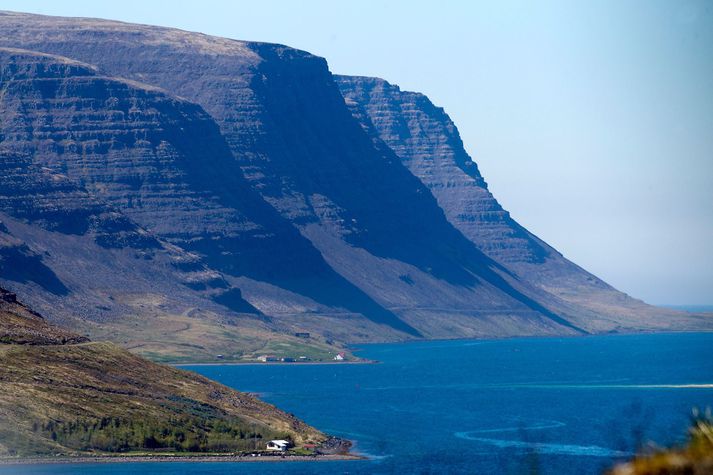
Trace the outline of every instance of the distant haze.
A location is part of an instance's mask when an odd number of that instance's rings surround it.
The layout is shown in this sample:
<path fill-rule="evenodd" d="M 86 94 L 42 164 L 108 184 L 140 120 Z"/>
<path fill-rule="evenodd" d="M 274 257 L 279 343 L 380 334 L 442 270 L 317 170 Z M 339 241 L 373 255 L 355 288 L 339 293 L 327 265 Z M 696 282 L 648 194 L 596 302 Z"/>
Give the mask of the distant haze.
<path fill-rule="evenodd" d="M 231 38 L 282 43 L 326 57 L 334 73 L 379 76 L 406 89 L 423 92 L 450 114 L 496 197 L 524 225 L 575 262 L 625 292 L 654 304 L 713 304 L 713 3 L 703 1 L 491 2 L 383 2 L 285 1 L 175 1 L 167 3 L 127 0 L 121 2 L 12 0 L 2 2 L 1 9 L 67 16 L 89 16 L 176 27 Z"/>

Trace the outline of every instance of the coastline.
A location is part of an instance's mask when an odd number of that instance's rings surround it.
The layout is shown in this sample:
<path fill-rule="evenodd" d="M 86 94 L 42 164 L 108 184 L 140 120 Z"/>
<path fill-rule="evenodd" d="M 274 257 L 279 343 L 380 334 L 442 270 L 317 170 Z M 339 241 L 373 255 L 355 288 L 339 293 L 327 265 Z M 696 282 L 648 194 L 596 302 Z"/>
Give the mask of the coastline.
<path fill-rule="evenodd" d="M 351 461 L 368 459 L 363 456 L 352 454 L 297 455 L 260 454 L 255 456 L 247 455 L 234 455 L 230 454 L 222 455 L 211 454 L 207 455 L 195 454 L 173 455 L 143 455 L 101 455 L 91 456 L 87 455 L 71 456 L 20 457 L 16 458 L 10 457 L 0 457 L 0 466 L 25 465 L 68 464 L 122 463 L 150 462 L 155 463 L 177 462 L 200 463 L 216 463 L 287 462 Z"/>
<path fill-rule="evenodd" d="M 382 341 L 370 343 L 360 342 L 350 349 L 355 352 L 362 350 L 362 346 L 375 345 L 387 345 L 398 344 L 408 345 L 430 343 L 466 342 L 471 341 L 482 343 L 509 340 L 520 340 L 524 341 L 542 339 L 569 339 L 599 337 L 625 337 L 656 334 L 661 335 L 713 333 L 713 330 L 675 330 L 667 329 L 663 331 L 629 331 L 594 333 L 571 335 L 533 335 L 499 336 L 453 338 L 417 339 L 401 341 L 386 342 Z M 284 362 L 280 361 L 268 362 L 249 360 L 227 361 L 218 360 L 212 361 L 187 362 L 163 361 L 158 360 L 154 362 L 175 367 L 196 366 L 223 366 L 256 365 L 262 366 L 269 365 L 297 365 L 301 366 L 312 365 L 347 365 L 380 364 L 379 360 L 358 359 L 346 361 L 304 361 Z"/>
<path fill-rule="evenodd" d="M 171 362 L 163 363 L 173 367 L 196 366 L 248 366 L 252 365 L 256 366 L 283 365 L 287 366 L 296 365 L 300 366 L 317 365 L 353 365 L 374 364 L 378 364 L 381 362 L 374 360 L 352 360 L 350 361 L 335 361 L 289 362 L 283 362 L 279 361 L 273 362 L 247 361 L 231 361 L 223 362 L 219 361 L 213 362 L 198 362 L 194 363 L 188 362 Z"/>

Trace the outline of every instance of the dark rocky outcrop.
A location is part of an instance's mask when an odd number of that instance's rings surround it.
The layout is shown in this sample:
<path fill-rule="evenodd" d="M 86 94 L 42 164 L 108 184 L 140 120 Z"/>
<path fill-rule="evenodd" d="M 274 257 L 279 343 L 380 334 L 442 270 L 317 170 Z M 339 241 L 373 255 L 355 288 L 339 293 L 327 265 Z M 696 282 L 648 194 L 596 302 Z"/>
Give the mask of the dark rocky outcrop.
<path fill-rule="evenodd" d="M 316 449 L 316 453 L 326 455 L 343 454 L 347 454 L 352 446 L 351 441 L 344 439 L 338 437 L 330 436 L 320 444 Z"/>
<path fill-rule="evenodd" d="M 6 344 L 25 345 L 54 345 L 75 344 L 90 341 L 86 337 L 49 324 L 41 315 L 17 300 L 17 295 L 0 287 L 0 345 Z"/>

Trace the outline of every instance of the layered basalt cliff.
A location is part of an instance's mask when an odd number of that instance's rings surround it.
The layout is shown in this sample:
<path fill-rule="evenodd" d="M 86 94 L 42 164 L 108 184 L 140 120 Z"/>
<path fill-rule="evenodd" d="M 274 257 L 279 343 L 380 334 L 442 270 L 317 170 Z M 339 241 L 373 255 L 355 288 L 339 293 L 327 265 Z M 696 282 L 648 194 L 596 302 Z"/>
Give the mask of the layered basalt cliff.
<path fill-rule="evenodd" d="M 92 197 L 121 212 L 117 219 L 127 217 L 155 236 L 200 257 L 200 263 L 180 261 L 180 270 L 192 272 L 192 277 L 211 276 L 200 264 L 227 274 L 249 277 L 294 289 L 336 307 L 352 308 L 363 316 L 408 331 L 413 331 L 332 270 L 306 239 L 250 188 L 213 120 L 197 105 L 172 97 L 153 87 L 96 74 L 95 68 L 65 58 L 9 49 L 0 53 L 5 68 L 3 113 L 5 118 L 0 127 L 5 138 L 0 146 L 6 156 L 20 153 L 33 158 L 20 169 L 27 177 L 7 177 L 13 184 L 25 186 L 40 175 L 38 169 L 70 179 Z M 257 312 L 241 298 L 237 288 L 215 294 L 216 301 L 238 312 Z M 8 186 L 5 199 L 13 216 L 38 221 L 37 217 L 25 216 L 16 191 Z M 56 230 L 77 234 L 86 233 L 90 220 L 64 217 L 58 222 L 81 228 Z M 62 210 L 67 208 L 62 199 L 76 202 L 61 189 L 46 197 L 45 203 Z M 229 286 L 218 275 L 209 282 L 194 278 L 189 286 L 202 291 L 208 286 Z M 39 210 L 38 200 L 30 196 L 28 208 Z M 114 227 L 115 238 L 120 232 L 119 226 Z M 8 167 L 15 163 L 9 158 L 5 162 Z M 105 236 L 101 244 L 110 245 Z"/>
<path fill-rule="evenodd" d="M 143 260 L 157 259 L 173 265 L 175 279 L 190 287 L 213 291 L 211 296 L 225 304 L 230 294 L 230 305 L 234 311 L 257 312 L 240 297 L 238 288 L 232 289 L 218 274 L 209 270 L 184 250 L 167 245 L 159 239 L 179 239 L 166 231 L 181 229 L 180 237 L 190 233 L 188 223 L 171 214 L 172 206 L 181 203 L 186 214 L 199 209 L 192 194 L 180 182 L 164 183 L 154 178 L 159 175 L 174 176 L 179 172 L 168 167 L 168 159 L 177 155 L 170 140 L 170 128 L 195 111 L 180 109 L 159 93 L 115 80 L 96 76 L 95 69 L 69 59 L 13 49 L 0 49 L 0 82 L 3 86 L 0 153 L 0 210 L 8 215 L 7 224 L 16 219 L 58 236 L 89 236 L 92 245 L 107 250 L 130 250 Z M 39 257 L 24 247 L 12 246 L 11 231 L 4 225 L 1 231 L 6 235 L 2 265 L 6 279 L 24 271 L 24 280 L 44 281 L 55 294 L 69 292 L 59 279 L 40 279 L 43 272 L 49 276 L 51 271 L 40 271 Z M 224 209 L 210 209 L 210 199 L 200 205 L 208 216 L 226 214 Z M 156 230 L 143 228 L 142 223 L 151 224 L 158 223 L 164 227 Z M 211 230 L 211 220 L 202 219 L 201 228 Z M 151 205 L 151 200 L 159 200 L 161 205 L 144 206 L 144 201 Z M 228 220 L 241 224 L 239 219 L 229 216 Z M 159 214 L 147 220 L 144 215 L 153 213 Z M 152 186 L 141 186 L 150 179 Z M 169 118 L 166 110 L 176 113 Z M 124 208 L 135 212 L 120 212 Z"/>
<path fill-rule="evenodd" d="M 542 262 L 551 251 L 514 221 L 491 194 L 476 164 L 466 152 L 456 127 L 442 108 L 434 106 L 427 97 L 419 93 L 402 91 L 396 86 L 377 78 L 346 76 L 335 76 L 336 81 L 354 115 L 371 136 L 382 141 L 391 148 L 412 173 L 431 191 L 448 218 L 464 235 L 473 241 L 489 256 L 501 263 L 520 262 Z"/>
<path fill-rule="evenodd" d="M 103 233 L 126 239 L 126 245 L 102 243 L 97 218 L 87 230 L 52 229 L 40 217 L 23 214 L 18 191 L 4 193 L 6 220 L 13 241 L 29 247 L 50 271 L 60 274 L 58 259 L 38 251 L 54 236 L 92 235 L 93 245 L 113 253 L 147 256 L 136 267 L 138 280 L 154 282 L 160 305 L 172 305 L 179 314 L 195 312 L 210 300 L 210 311 L 219 314 L 252 313 L 255 324 L 283 334 L 306 330 L 331 341 L 395 340 L 418 337 L 459 337 L 552 334 L 697 326 L 701 321 L 649 319 L 650 307 L 620 294 L 572 264 L 512 220 L 490 194 L 476 166 L 464 152 L 453 123 L 421 95 L 408 96 L 387 85 L 332 77 L 323 59 L 286 46 L 236 41 L 172 29 L 108 21 L 0 13 L 0 46 L 36 51 L 4 50 L 1 149 L 5 161 L 30 177 L 12 179 L 13 184 L 32 191 L 34 178 L 46 174 L 55 187 L 65 179 L 99 206 L 90 216 L 115 216 L 116 232 Z M 61 276 L 68 294 L 50 299 L 58 303 L 80 293 Z M 66 195 L 50 192 L 48 210 Z M 162 288 L 168 283 L 188 289 L 182 294 Z M 98 321 L 100 313 L 87 306 L 87 320 Z M 113 260 L 98 256 L 107 273 Z M 135 235 L 147 240 L 131 244 L 129 237 Z M 32 237 L 38 227 L 45 235 Z"/>
<path fill-rule="evenodd" d="M 625 325 L 628 318 L 657 319 L 668 319 L 672 313 L 645 304 L 622 293 L 563 257 L 560 253 L 518 224 L 502 207 L 491 193 L 476 164 L 466 152 L 457 128 L 445 111 L 435 105 L 423 94 L 406 91 L 379 78 L 347 76 L 335 76 L 336 80 L 353 114 L 372 137 L 387 144 L 408 168 L 434 195 L 451 223 L 490 257 L 512 270 L 522 279 L 567 302 L 576 306 L 575 319 L 582 325 L 593 330 L 612 329 L 618 324 Z M 666 325 L 666 321 L 659 320 L 659 324 Z"/>
<path fill-rule="evenodd" d="M 214 167 L 229 151 L 209 116 L 198 106 L 171 97 L 155 88 L 99 75 L 94 67 L 61 57 L 14 49 L 0 49 L 0 82 L 3 92 L 0 108 L 0 277 L 34 306 L 65 325 L 112 339 L 150 354 L 203 359 L 230 349 L 239 355 L 250 347 L 262 347 L 269 338 L 303 347 L 305 343 L 270 324 L 270 320 L 242 298 L 239 288 L 209 264 L 234 247 L 242 251 L 237 263 L 259 265 L 261 252 L 279 256 L 279 246 L 267 251 L 249 245 L 250 240 L 272 242 L 274 234 L 240 214 L 239 205 L 254 211 L 253 201 L 275 216 L 275 212 L 246 186 L 235 183 L 241 175 L 231 158 L 227 161 L 237 172 Z M 212 254 L 200 254 L 206 240 L 216 244 Z M 235 346 L 240 337 L 255 341 L 248 345 Z M 201 178 L 216 186 L 208 189 L 200 186 Z M 297 230 L 282 226 L 298 238 Z"/>

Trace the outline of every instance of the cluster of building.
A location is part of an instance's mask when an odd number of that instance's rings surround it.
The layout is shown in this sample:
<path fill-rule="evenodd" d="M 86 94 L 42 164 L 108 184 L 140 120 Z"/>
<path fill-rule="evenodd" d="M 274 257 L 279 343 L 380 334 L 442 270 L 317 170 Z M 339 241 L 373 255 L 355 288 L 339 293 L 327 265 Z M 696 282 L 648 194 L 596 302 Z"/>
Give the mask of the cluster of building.
<path fill-rule="evenodd" d="M 307 362 L 312 361 L 307 356 L 301 356 L 297 358 L 289 357 L 279 357 L 272 355 L 260 355 L 257 359 L 262 362 L 282 362 L 286 363 L 299 362 Z M 334 356 L 333 361 L 343 361 L 346 359 L 346 355 L 343 351 Z M 218 355 L 219 359 L 223 355 Z"/>
<path fill-rule="evenodd" d="M 287 363 L 296 362 L 306 362 L 311 360 L 307 357 L 301 356 L 297 358 L 289 357 L 279 357 L 272 355 L 260 355 L 257 359 L 262 362 L 283 362 Z"/>
<path fill-rule="evenodd" d="M 301 356 L 297 358 L 291 357 L 278 357 L 274 355 L 265 354 L 258 357 L 258 361 L 265 362 L 281 362 L 285 363 L 300 362 L 307 362 L 312 360 L 305 356 Z M 295 332 L 293 336 L 304 339 L 310 339 L 312 335 L 308 332 Z M 333 357 L 333 361 L 343 361 L 347 358 L 345 352 L 340 352 Z M 222 358 L 224 355 L 218 355 L 218 358 Z M 328 339 L 327 343 L 331 343 Z"/>

